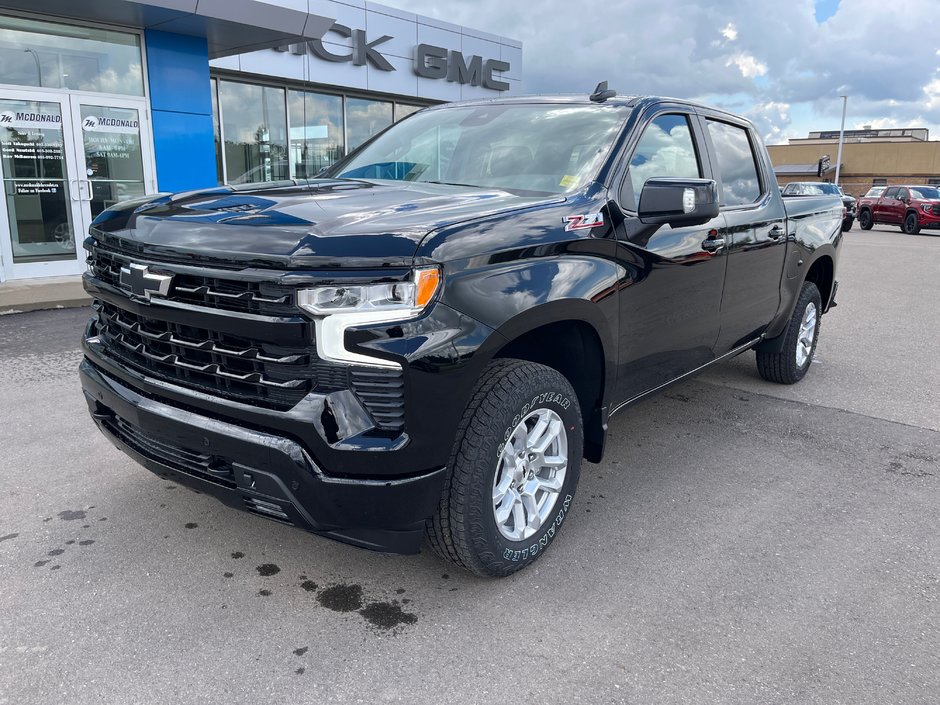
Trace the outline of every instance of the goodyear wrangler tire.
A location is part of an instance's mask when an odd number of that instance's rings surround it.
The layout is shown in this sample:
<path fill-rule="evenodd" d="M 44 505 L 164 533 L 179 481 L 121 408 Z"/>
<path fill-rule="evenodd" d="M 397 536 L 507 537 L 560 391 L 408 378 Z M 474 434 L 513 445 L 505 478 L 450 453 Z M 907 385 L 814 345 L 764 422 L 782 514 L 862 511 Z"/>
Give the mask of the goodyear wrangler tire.
<path fill-rule="evenodd" d="M 781 352 L 764 352 L 758 349 L 756 358 L 759 374 L 765 380 L 781 384 L 794 384 L 803 378 L 812 363 L 818 340 L 822 310 L 821 296 L 816 285 L 811 282 L 803 282 L 801 293 L 792 313 L 790 321 L 782 335 L 784 336 Z"/>
<path fill-rule="evenodd" d="M 579 479 L 583 442 L 582 416 L 576 395 L 566 377 L 550 367 L 518 360 L 504 359 L 491 362 L 482 375 L 458 429 L 439 508 L 427 524 L 428 543 L 438 555 L 480 576 L 507 576 L 536 561 L 554 540 L 570 508 Z"/>

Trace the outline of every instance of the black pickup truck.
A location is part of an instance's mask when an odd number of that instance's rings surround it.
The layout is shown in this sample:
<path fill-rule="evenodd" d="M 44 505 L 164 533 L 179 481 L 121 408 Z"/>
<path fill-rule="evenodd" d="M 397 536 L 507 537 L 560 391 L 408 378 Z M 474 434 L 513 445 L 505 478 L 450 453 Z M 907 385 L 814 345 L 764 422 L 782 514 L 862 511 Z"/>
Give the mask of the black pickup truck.
<path fill-rule="evenodd" d="M 517 98 L 427 108 L 392 126 L 313 181 L 215 188 L 117 205 L 101 213 L 90 229 L 85 287 L 94 299 L 94 314 L 85 331 L 81 381 L 93 419 L 118 448 L 155 473 L 216 496 L 234 507 L 356 545 L 384 551 L 417 552 L 425 538 L 442 557 L 481 575 L 505 576 L 536 560 L 557 535 L 575 496 L 582 460 L 601 461 L 610 417 L 627 406 L 721 360 L 754 349 L 760 375 L 779 384 L 800 381 L 812 363 L 821 315 L 834 305 L 842 205 L 837 196 L 782 200 L 767 153 L 751 123 L 720 110 L 672 99 L 616 96 L 607 91 L 579 97 Z"/>

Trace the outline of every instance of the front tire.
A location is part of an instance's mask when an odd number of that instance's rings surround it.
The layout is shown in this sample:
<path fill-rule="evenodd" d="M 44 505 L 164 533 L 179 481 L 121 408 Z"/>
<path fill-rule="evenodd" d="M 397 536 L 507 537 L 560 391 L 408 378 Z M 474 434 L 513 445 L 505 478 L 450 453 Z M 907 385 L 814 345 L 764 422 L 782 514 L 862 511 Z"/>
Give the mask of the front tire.
<path fill-rule="evenodd" d="M 872 217 L 871 212 L 867 210 L 864 210 L 858 215 L 859 225 L 862 230 L 871 230 L 873 226 L 873 221 Z"/>
<path fill-rule="evenodd" d="M 842 231 L 845 232 L 850 231 L 854 223 L 854 217 L 848 217 L 843 220 L 842 227 Z"/>
<path fill-rule="evenodd" d="M 903 227 L 903 231 L 907 234 L 915 235 L 920 232 L 920 226 L 918 220 L 917 213 L 910 212 L 906 215 Z"/>
<path fill-rule="evenodd" d="M 804 377 L 812 362 L 818 340 L 822 308 L 821 297 L 818 289 L 814 283 L 804 282 L 796 305 L 784 334 L 783 346 L 780 352 L 771 352 L 757 351 L 757 364 L 759 373 L 763 379 L 780 384 L 794 384 Z"/>
<path fill-rule="evenodd" d="M 583 425 L 578 399 L 567 378 L 552 368 L 520 360 L 503 359 L 492 362 L 484 371 L 459 426 L 440 503 L 425 529 L 429 544 L 438 555 L 478 575 L 501 577 L 515 572 L 537 560 L 555 538 L 572 502 L 579 478 L 583 444 Z"/>

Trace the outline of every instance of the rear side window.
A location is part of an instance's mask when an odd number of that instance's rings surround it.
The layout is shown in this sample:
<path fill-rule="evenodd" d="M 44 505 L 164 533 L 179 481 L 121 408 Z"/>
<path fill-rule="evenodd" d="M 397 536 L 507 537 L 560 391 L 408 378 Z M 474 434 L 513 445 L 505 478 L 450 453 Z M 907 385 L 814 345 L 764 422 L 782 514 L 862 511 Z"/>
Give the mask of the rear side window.
<path fill-rule="evenodd" d="M 655 117 L 645 129 L 639 141 L 630 163 L 629 176 L 633 191 L 632 203 L 626 204 L 628 208 L 635 209 L 642 189 L 648 179 L 658 177 L 701 178 L 701 172 L 687 115 L 669 114 Z"/>
<path fill-rule="evenodd" d="M 707 120 L 709 133 L 715 149 L 721 181 L 721 204 L 727 206 L 736 206 L 754 203 L 762 194 L 755 155 L 746 130 L 740 127 L 717 121 Z"/>

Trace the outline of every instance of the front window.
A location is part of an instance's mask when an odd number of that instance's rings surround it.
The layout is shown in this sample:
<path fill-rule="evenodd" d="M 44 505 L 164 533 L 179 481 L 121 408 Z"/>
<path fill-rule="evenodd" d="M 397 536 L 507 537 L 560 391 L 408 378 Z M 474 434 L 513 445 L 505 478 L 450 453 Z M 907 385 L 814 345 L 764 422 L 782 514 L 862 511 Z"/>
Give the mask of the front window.
<path fill-rule="evenodd" d="M 611 105 L 495 104 L 480 106 L 452 107 L 430 110 L 415 115 L 390 129 L 329 175 L 333 177 L 441 183 L 541 194 L 563 193 L 581 188 L 594 176 L 628 114 L 628 108 Z"/>

